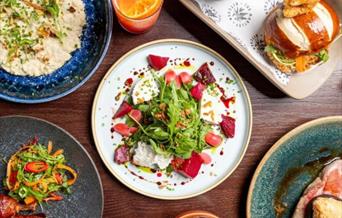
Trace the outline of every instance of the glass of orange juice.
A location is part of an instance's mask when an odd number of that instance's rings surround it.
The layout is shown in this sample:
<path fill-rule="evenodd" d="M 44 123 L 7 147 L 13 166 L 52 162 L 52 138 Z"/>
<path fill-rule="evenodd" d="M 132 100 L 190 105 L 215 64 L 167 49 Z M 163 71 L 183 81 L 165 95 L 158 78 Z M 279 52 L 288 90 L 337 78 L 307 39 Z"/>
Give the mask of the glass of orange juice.
<path fill-rule="evenodd" d="M 114 8 L 120 24 L 125 30 L 131 33 L 138 34 L 143 33 L 149 30 L 157 21 L 163 4 L 163 0 L 112 0 Z"/>

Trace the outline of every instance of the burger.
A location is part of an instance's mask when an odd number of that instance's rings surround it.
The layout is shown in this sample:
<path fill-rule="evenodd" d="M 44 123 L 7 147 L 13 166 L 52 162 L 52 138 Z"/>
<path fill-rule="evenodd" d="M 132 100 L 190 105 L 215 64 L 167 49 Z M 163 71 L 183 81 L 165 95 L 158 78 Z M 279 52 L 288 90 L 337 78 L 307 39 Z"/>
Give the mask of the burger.
<path fill-rule="evenodd" d="M 266 19 L 265 24 L 265 32 L 264 34 L 266 47 L 265 52 L 270 61 L 281 71 L 285 73 L 302 72 L 308 70 L 311 66 L 321 62 L 326 62 L 329 58 L 327 47 L 331 44 L 340 32 L 340 22 L 338 16 L 332 7 L 323 0 L 285 0 L 283 4 L 272 11 Z"/>

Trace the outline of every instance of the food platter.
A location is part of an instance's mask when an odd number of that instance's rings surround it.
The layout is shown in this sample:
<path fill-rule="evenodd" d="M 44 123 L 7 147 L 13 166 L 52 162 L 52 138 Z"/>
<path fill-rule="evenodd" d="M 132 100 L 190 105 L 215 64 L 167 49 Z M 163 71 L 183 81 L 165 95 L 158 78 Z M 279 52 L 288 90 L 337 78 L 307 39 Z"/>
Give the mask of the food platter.
<path fill-rule="evenodd" d="M 247 202 L 247 217 L 276 217 L 276 212 L 275 208 L 277 205 L 284 208 L 281 213 L 280 217 L 291 217 L 299 199 L 307 186 L 317 177 L 317 173 L 313 175 L 304 170 L 289 175 L 289 171 L 294 172 L 293 169 L 300 169 L 305 166 L 315 163 L 319 160 L 321 163 L 318 170 L 322 169 L 324 165 L 342 154 L 341 138 L 342 126 L 342 116 L 326 117 L 311 121 L 300 126 L 289 132 L 273 145 L 261 161 L 256 170 L 250 185 Z"/>
<path fill-rule="evenodd" d="M 332 44 L 329 48 L 330 58 L 327 63 L 317 65 L 305 73 L 294 74 L 289 76 L 278 71 L 267 62 L 263 54 L 263 27 L 264 21 L 269 13 L 281 1 L 271 0 L 266 0 L 259 2 L 248 0 L 243 2 L 237 1 L 197 1 L 203 3 L 200 7 L 195 0 L 181 0 L 180 2 L 218 34 L 232 46 L 252 64 L 271 82 L 278 88 L 286 94 L 296 99 L 302 99 L 309 96 L 319 89 L 330 76 L 333 72 L 338 62 L 342 57 L 342 53 L 340 49 L 342 42 L 341 37 Z M 246 19 L 242 19 L 242 24 L 235 24 L 233 14 L 234 9 L 238 10 L 240 8 L 246 15 Z M 341 18 L 342 11 L 338 0 L 328 0 Z M 226 27 L 230 25 L 231 28 L 229 33 L 222 28 L 222 24 Z M 218 15 L 217 8 L 222 8 L 223 12 Z M 216 6 L 220 4 L 228 4 L 223 6 Z M 220 22 L 218 25 L 217 21 L 220 17 Z M 233 22 L 234 24 L 227 22 L 227 20 Z"/>
<path fill-rule="evenodd" d="M 215 187 L 225 180 L 236 168 L 242 159 L 247 148 L 250 137 L 252 124 L 252 110 L 248 94 L 242 81 L 236 72 L 224 58 L 209 48 L 197 43 L 185 40 L 169 39 L 154 41 L 138 47 L 129 52 L 116 62 L 103 79 L 99 87 L 93 104 L 92 119 L 92 127 L 95 143 L 98 151 L 103 161 L 112 174 L 124 184 L 133 190 L 147 196 L 155 198 L 171 200 L 189 198 L 203 193 Z M 119 165 L 114 162 L 114 152 L 121 140 L 120 135 L 111 133 L 113 112 L 118 109 L 125 97 L 120 90 L 127 85 L 127 80 L 133 80 L 133 85 L 138 79 L 142 72 L 148 68 L 146 56 L 150 54 L 157 54 L 163 56 L 167 56 L 174 61 L 179 61 L 190 60 L 196 67 L 205 62 L 212 63 L 212 72 L 227 93 L 236 96 L 236 102 L 231 110 L 236 118 L 236 137 L 224 142 L 222 146 L 212 150 L 213 165 L 202 166 L 200 175 L 192 180 L 187 179 L 179 175 L 173 175 L 171 178 L 166 176 L 148 172 L 144 169 L 136 167 L 130 164 L 126 165 Z M 231 83 L 226 83 L 226 78 L 230 78 Z M 166 185 L 159 187 L 162 181 Z"/>
<path fill-rule="evenodd" d="M 86 19 L 86 23 L 81 38 L 81 44 L 80 48 L 71 53 L 71 59 L 67 61 L 64 65 L 50 74 L 32 77 L 33 76 L 17 76 L 9 73 L 0 68 L 0 98 L 6 100 L 21 103 L 40 103 L 55 100 L 71 93 L 80 87 L 94 74 L 101 63 L 108 49 L 111 37 L 112 31 L 113 18 L 111 2 L 108 0 L 99 1 L 96 4 L 92 1 L 84 0 Z"/>
<path fill-rule="evenodd" d="M 2 161 L 0 164 L 1 171 L 0 176 L 2 180 L 6 172 L 6 163 L 9 159 L 22 145 L 26 143 L 34 137 L 39 138 L 39 142 L 46 144 L 51 141 L 58 147 L 63 149 L 69 165 L 76 170 L 79 176 L 72 188 L 72 193 L 69 195 L 63 195 L 63 200 L 56 202 L 52 202 L 48 204 L 42 204 L 34 213 L 43 213 L 48 217 L 94 217 L 98 218 L 102 217 L 103 209 L 103 192 L 101 180 L 95 165 L 87 151 L 83 147 L 77 140 L 64 130 L 49 122 L 37 118 L 21 116 L 7 116 L 5 117 L 0 117 L 0 153 Z M 1 188 L 0 194 L 7 194 L 5 190 Z"/>

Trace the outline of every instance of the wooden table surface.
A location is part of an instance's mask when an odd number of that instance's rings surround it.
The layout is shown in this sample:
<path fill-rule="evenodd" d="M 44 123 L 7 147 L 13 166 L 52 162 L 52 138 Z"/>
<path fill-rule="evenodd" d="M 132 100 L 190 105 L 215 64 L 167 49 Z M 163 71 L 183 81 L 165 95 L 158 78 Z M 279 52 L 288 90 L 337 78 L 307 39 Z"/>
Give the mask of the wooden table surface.
<path fill-rule="evenodd" d="M 27 115 L 42 118 L 52 122 L 67 130 L 82 143 L 93 158 L 100 173 L 103 184 L 105 200 L 104 217 L 173 217 L 179 213 L 187 210 L 200 209 L 211 211 L 222 217 L 245 217 L 245 207 L 248 189 L 251 178 L 258 163 L 266 152 L 281 136 L 302 123 L 321 117 L 342 114 L 342 62 L 337 68 L 328 81 L 313 95 L 303 100 L 295 100 L 285 96 L 267 80 L 249 63 L 237 52 L 203 23 L 183 7 L 177 0 L 166 0 L 161 16 L 156 26 L 149 32 L 143 35 L 131 35 L 123 31 L 115 20 L 114 24 L 113 37 L 108 54 L 96 74 L 82 87 L 75 92 L 59 100 L 53 102 L 35 105 L 23 105 L 0 101 L 0 115 Z M 235 172 L 225 181 L 213 190 L 199 196 L 187 200 L 171 201 L 157 200 L 143 196 L 128 189 L 112 176 L 100 159 L 95 147 L 91 132 L 91 107 L 95 93 L 101 79 L 113 63 L 121 56 L 134 47 L 153 40 L 166 38 L 180 38 L 200 42 L 212 48 L 221 54 L 235 67 L 242 77 L 247 87 L 252 101 L 254 118 L 253 131 L 250 143 L 245 157 Z"/>

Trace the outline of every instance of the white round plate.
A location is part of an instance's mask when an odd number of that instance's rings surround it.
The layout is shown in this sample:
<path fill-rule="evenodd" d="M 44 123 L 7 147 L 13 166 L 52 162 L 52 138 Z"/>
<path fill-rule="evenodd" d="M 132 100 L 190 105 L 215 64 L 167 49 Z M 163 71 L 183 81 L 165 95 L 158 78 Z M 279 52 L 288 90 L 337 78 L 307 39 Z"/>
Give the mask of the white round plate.
<path fill-rule="evenodd" d="M 93 135 L 97 149 L 103 161 L 112 174 L 125 185 L 135 191 L 144 195 L 155 198 L 172 200 L 189 198 L 203 193 L 215 187 L 225 180 L 237 167 L 244 155 L 248 145 L 251 133 L 252 123 L 252 109 L 248 93 L 240 77 L 230 64 L 221 56 L 217 53 L 209 48 L 197 43 L 189 41 L 173 39 L 168 39 L 151 42 L 138 47 L 129 52 L 116 62 L 105 76 L 102 81 L 99 87 L 94 101 L 92 113 L 92 127 Z M 114 150 L 121 141 L 121 135 L 111 132 L 112 122 L 112 117 L 126 96 L 124 94 L 127 87 L 125 83 L 129 78 L 133 78 L 133 84 L 139 80 L 139 75 L 148 69 L 147 56 L 151 54 L 170 57 L 169 65 L 176 62 L 184 62 L 187 58 L 196 69 L 200 67 L 203 63 L 207 62 L 212 64 L 211 69 L 219 85 L 224 88 L 227 97 L 235 96 L 236 102 L 229 109 L 230 115 L 236 119 L 236 130 L 235 137 L 231 139 L 227 139 L 219 148 L 211 150 L 212 164 L 202 166 L 199 174 L 195 179 L 191 180 L 174 172 L 170 178 L 163 174 L 148 172 L 142 168 L 138 168 L 131 164 L 123 165 L 119 165 L 114 162 Z"/>

